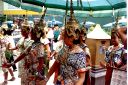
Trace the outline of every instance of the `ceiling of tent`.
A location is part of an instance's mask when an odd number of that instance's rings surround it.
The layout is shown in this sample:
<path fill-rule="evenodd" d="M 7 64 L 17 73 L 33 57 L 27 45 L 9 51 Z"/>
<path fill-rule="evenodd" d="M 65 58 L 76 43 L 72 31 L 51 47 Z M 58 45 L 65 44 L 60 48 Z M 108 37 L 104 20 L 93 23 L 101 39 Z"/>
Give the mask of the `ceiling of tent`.
<path fill-rule="evenodd" d="M 73 0 L 73 9 L 76 11 L 74 11 L 76 16 L 80 16 L 83 17 L 91 15 L 95 17 L 101 16 L 100 17 L 108 16 L 112 16 L 113 14 L 113 8 L 114 10 L 115 16 L 119 10 L 120 14 L 120 16 L 122 16 L 126 15 L 126 0 Z M 69 10 L 70 8 L 70 0 L 3 0 L 3 1 L 8 3 L 17 7 L 21 7 L 22 9 L 34 11 L 41 12 L 42 10 L 42 6 L 44 6 L 48 8 L 47 14 L 64 15 L 65 15 L 65 10 Z"/>
<path fill-rule="evenodd" d="M 102 10 L 110 10 L 114 8 L 114 9 L 125 8 L 126 6 L 126 0 L 73 0 L 73 6 L 74 10 L 84 10 L 88 11 L 91 10 L 95 11 Z M 22 2 L 29 3 L 37 5 L 42 6 L 45 4 L 46 7 L 50 8 L 65 9 L 63 10 L 70 9 L 70 0 L 68 0 L 68 7 L 66 7 L 66 4 L 67 0 L 53 0 L 55 1 L 51 0 L 22 0 Z M 81 6 L 82 3 L 82 8 Z"/>

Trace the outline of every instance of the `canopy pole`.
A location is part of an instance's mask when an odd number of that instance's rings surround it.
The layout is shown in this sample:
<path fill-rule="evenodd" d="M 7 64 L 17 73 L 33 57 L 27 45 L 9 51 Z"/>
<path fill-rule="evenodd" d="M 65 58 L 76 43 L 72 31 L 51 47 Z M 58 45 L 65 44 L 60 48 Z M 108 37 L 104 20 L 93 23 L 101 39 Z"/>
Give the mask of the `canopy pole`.
<path fill-rule="evenodd" d="M 74 15 L 73 8 L 73 1 L 71 0 L 70 5 L 70 15 L 71 19 L 72 19 Z"/>
<path fill-rule="evenodd" d="M 77 5 L 79 8 L 79 0 L 77 0 Z"/>
<path fill-rule="evenodd" d="M 114 7 L 112 11 L 113 19 L 115 22 L 115 12 Z"/>
<path fill-rule="evenodd" d="M 80 0 L 81 9 L 83 10 L 83 7 L 82 0 Z"/>
<path fill-rule="evenodd" d="M 68 0 L 66 0 L 66 9 L 64 18 L 64 22 L 65 24 L 64 25 L 66 26 L 67 17 L 68 7 Z"/>
<path fill-rule="evenodd" d="M 64 18 L 64 24 L 66 27 L 67 15 L 67 10 L 66 10 Z"/>

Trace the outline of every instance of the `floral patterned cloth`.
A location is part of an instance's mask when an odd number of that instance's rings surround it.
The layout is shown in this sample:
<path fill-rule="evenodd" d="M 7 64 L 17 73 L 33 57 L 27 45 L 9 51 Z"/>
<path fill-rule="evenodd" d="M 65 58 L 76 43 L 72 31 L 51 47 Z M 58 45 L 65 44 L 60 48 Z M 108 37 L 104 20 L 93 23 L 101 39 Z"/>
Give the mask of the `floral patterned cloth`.
<path fill-rule="evenodd" d="M 60 69 L 60 75 L 63 77 L 65 85 L 74 85 L 75 83 L 78 79 L 78 75 L 77 71 L 83 69 L 85 69 L 85 54 L 82 49 L 78 49 L 75 51 L 68 51 L 70 50 L 65 51 L 64 55 L 60 57 L 62 58 L 59 59 L 60 64 L 61 62 Z M 84 70 L 83 70 L 81 71 L 86 71 Z"/>
<path fill-rule="evenodd" d="M 41 43 L 39 42 L 35 42 L 31 44 L 33 45 L 32 46 L 30 52 L 29 52 L 27 57 L 26 55 L 27 59 L 27 62 L 25 61 L 27 64 L 27 68 L 25 68 L 26 74 L 24 75 L 26 78 L 25 84 L 23 85 L 38 85 L 40 84 L 36 84 L 41 80 L 36 79 L 37 73 L 38 73 L 37 68 L 39 64 L 39 58 L 43 57 L 42 58 L 44 57 L 44 47 L 42 46 L 45 46 Z M 34 77 L 34 79 L 29 79 L 32 77 Z"/>
<path fill-rule="evenodd" d="M 25 51 L 24 50 L 28 47 L 32 45 L 33 42 L 34 41 L 29 38 L 26 38 L 26 40 L 23 36 L 18 42 L 16 46 L 18 47 L 18 52 L 17 56 L 21 55 L 19 54 Z M 24 83 L 26 80 L 25 76 L 23 75 L 26 75 L 26 70 L 25 72 L 24 68 L 26 57 L 24 59 L 18 62 L 18 76 L 21 77 L 21 85 L 24 85 Z"/>
<path fill-rule="evenodd" d="M 127 74 L 126 76 L 127 72 L 126 71 L 122 71 L 120 70 L 114 69 L 112 75 L 111 84 L 109 85 L 127 85 Z"/>

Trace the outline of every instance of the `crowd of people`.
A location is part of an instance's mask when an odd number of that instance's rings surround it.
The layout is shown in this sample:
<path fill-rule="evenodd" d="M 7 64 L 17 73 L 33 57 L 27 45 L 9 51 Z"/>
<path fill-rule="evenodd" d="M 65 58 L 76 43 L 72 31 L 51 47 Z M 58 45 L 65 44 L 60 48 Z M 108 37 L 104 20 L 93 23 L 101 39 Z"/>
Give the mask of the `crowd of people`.
<path fill-rule="evenodd" d="M 56 23 L 53 28 L 48 28 L 45 21 L 43 19 L 43 23 L 42 21 L 34 22 L 34 27 L 30 26 L 26 18 L 23 21 L 20 26 L 22 37 L 16 44 L 17 45 L 13 46 L 12 45 L 13 40 L 9 37 L 13 31 L 9 29 L 5 29 L 5 28 L 1 26 L 0 29 L 0 61 L 0 65 L 4 74 L 4 81 L 1 85 L 7 85 L 8 83 L 8 72 L 10 73 L 12 77 L 10 80 L 14 82 L 15 78 L 11 67 L 12 65 L 14 72 L 15 70 L 16 72 L 17 68 L 14 64 L 18 63 L 18 73 L 18 77 L 21 78 L 21 85 L 45 85 L 53 73 L 55 73 L 55 75 L 53 83 L 56 85 L 91 85 L 91 78 L 90 74 L 92 65 L 91 62 L 91 55 L 88 47 L 85 42 L 87 37 L 86 30 L 84 27 L 80 27 L 78 26 L 76 21 L 72 19 L 68 19 L 70 20 L 64 28 L 60 28 Z M 111 46 L 107 48 L 105 52 L 106 54 L 105 58 L 106 64 L 100 62 L 101 66 L 107 69 L 106 74 L 105 81 L 105 85 L 110 85 L 113 69 L 117 69 L 125 70 L 126 72 L 127 64 L 127 28 L 123 27 L 116 30 L 112 31 L 111 38 Z M 51 67 L 49 69 L 49 61 L 54 58 L 56 60 L 55 61 Z M 20 53 L 16 54 L 16 59 L 13 58 L 15 54 L 14 55 L 13 51 L 16 50 Z M 121 42 L 118 40 L 121 39 Z M 74 22 L 76 23 L 74 26 Z M 69 26 L 68 24 L 69 22 L 70 24 Z M 15 25 L 17 25 L 16 22 Z"/>

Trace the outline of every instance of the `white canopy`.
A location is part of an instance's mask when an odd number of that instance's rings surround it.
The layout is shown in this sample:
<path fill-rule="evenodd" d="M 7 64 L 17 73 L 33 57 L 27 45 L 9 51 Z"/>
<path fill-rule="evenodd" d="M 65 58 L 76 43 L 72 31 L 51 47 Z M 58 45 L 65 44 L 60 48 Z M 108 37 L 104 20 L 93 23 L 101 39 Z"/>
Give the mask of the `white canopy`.
<path fill-rule="evenodd" d="M 125 25 L 124 26 L 128 25 L 127 24 L 127 18 L 123 17 L 118 21 L 118 24 L 121 26 Z M 117 22 L 113 22 L 103 25 L 103 27 L 111 27 Z"/>
<path fill-rule="evenodd" d="M 96 39 L 111 39 L 110 35 L 109 35 L 105 32 L 103 30 L 100 25 L 101 24 L 97 24 L 92 32 L 91 32 L 87 34 L 87 38 Z"/>

